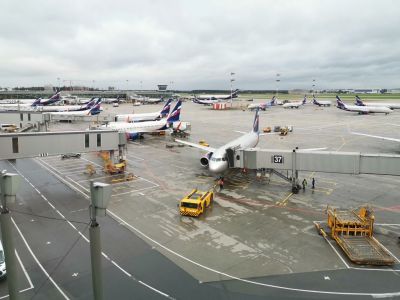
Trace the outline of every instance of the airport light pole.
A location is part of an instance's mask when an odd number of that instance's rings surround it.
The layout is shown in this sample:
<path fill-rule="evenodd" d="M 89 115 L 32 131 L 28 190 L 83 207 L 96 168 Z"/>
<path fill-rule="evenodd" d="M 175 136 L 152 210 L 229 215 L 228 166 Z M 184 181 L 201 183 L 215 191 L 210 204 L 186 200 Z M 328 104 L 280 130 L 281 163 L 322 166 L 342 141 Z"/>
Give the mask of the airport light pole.
<path fill-rule="evenodd" d="M 15 202 L 16 194 L 20 181 L 20 176 L 12 173 L 7 173 L 5 170 L 0 173 L 0 195 L 2 207 L 0 216 L 2 237 L 4 245 L 5 262 L 7 271 L 7 281 L 10 300 L 19 299 L 18 284 L 18 273 L 17 260 L 15 252 L 14 241 L 12 230 L 11 216 L 7 207 L 7 201 Z"/>
<path fill-rule="evenodd" d="M 231 72 L 230 75 L 230 90 L 231 88 L 230 99 L 231 106 L 232 108 L 233 88 L 233 82 L 236 80 L 232 77 L 236 74 L 233 72 Z"/>
<path fill-rule="evenodd" d="M 91 263 L 92 275 L 93 295 L 95 300 L 103 300 L 103 289 L 102 266 L 101 242 L 100 237 L 100 227 L 96 220 L 96 216 L 105 216 L 106 212 L 107 204 L 111 197 L 111 185 L 103 183 L 95 182 L 91 179 L 90 183 L 91 201 L 91 205 L 89 206 L 90 216 L 90 224 L 89 233 L 90 243 Z"/>
<path fill-rule="evenodd" d="M 314 78 L 312 81 L 312 89 L 313 97 L 315 92 L 316 81 Z"/>
<path fill-rule="evenodd" d="M 278 99 L 278 95 L 279 85 L 280 79 L 280 75 L 278 72 L 276 75 L 276 96 L 275 94 L 277 101 Z"/>

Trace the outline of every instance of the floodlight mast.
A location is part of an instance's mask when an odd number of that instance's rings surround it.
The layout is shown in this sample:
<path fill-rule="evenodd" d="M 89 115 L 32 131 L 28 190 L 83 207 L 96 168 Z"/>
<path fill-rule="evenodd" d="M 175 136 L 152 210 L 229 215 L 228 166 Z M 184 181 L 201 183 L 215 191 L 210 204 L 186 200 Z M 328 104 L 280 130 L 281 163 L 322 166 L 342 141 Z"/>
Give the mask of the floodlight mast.
<path fill-rule="evenodd" d="M 18 267 L 15 251 L 14 240 L 12 230 L 12 225 L 11 216 L 8 208 L 7 207 L 7 201 L 15 202 L 16 197 L 16 193 L 19 187 L 20 181 L 20 177 L 18 174 L 6 173 L 6 169 L 0 172 L 0 187 L 1 213 L 0 218 L 1 228 L 7 273 L 7 281 L 10 299 L 15 300 L 19 299 L 18 284 Z"/>
<path fill-rule="evenodd" d="M 96 216 L 105 215 L 108 202 L 111 197 L 111 185 L 103 183 L 95 182 L 91 179 L 90 183 L 91 201 L 91 205 L 89 206 L 90 218 L 90 226 L 89 231 L 92 274 L 93 294 L 95 300 L 103 300 L 103 289 L 102 266 L 101 242 L 100 237 L 100 227 L 96 220 Z"/>

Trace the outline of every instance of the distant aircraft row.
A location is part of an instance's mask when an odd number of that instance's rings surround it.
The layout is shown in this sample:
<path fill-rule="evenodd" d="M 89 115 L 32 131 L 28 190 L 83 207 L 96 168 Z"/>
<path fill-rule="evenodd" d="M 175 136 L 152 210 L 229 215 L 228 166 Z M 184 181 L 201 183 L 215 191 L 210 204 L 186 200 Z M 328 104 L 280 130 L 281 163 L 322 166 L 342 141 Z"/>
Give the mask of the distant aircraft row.
<path fill-rule="evenodd" d="M 400 109 L 400 103 L 388 103 L 384 102 L 370 103 L 364 103 L 357 95 L 355 105 L 350 105 L 346 104 L 336 95 L 337 108 L 347 111 L 352 112 L 356 112 L 360 114 L 377 113 L 383 113 L 387 114 L 391 113 L 395 109 Z M 271 100 L 264 103 L 250 104 L 246 107 L 250 110 L 257 110 L 255 109 L 265 110 L 269 107 L 280 105 L 284 108 L 298 108 L 307 103 L 307 99 L 306 95 L 302 101 L 298 101 L 283 103 L 277 100 L 274 95 Z M 313 94 L 312 104 L 319 106 L 326 106 L 328 107 L 332 105 L 331 101 L 327 100 L 317 100 Z"/>
<path fill-rule="evenodd" d="M 180 114 L 182 106 L 182 101 L 179 100 L 172 111 L 170 113 L 170 108 L 172 103 L 172 99 L 169 99 L 162 108 L 160 112 L 135 114 L 124 114 L 116 115 L 115 122 L 110 122 L 104 125 L 102 125 L 100 129 L 112 129 L 125 133 L 128 139 L 134 140 L 146 133 L 156 132 L 166 130 L 170 128 L 176 129 L 178 128 L 183 131 L 185 130 L 186 123 L 180 121 Z"/>

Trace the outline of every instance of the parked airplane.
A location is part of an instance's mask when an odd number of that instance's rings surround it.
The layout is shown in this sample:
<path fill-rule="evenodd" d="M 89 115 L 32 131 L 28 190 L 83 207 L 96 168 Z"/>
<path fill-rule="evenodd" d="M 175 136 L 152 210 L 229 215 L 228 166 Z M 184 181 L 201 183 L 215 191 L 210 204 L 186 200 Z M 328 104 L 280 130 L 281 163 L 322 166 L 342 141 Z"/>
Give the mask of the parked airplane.
<path fill-rule="evenodd" d="M 227 153 L 227 149 L 234 149 L 238 148 L 243 149 L 255 147 L 258 143 L 259 139 L 259 110 L 257 109 L 256 111 L 252 129 L 251 131 L 222 146 L 218 148 L 214 148 L 198 144 L 176 139 L 177 142 L 197 148 L 198 148 L 207 152 L 200 160 L 201 165 L 208 168 L 211 172 L 216 173 L 222 173 L 228 169 Z"/>
<path fill-rule="evenodd" d="M 145 133 L 154 132 L 167 129 L 175 122 L 179 121 L 182 102 L 179 100 L 174 108 L 167 118 L 155 121 L 147 121 L 130 123 L 124 122 L 111 122 L 107 124 L 101 126 L 102 129 L 112 129 L 117 130 L 122 132 L 126 132 L 128 138 L 133 139 L 137 138 L 140 134 Z"/>
<path fill-rule="evenodd" d="M 142 98 L 144 99 L 140 101 L 144 104 L 155 104 L 159 103 L 164 102 L 164 98 L 160 97 L 162 98 L 151 98 L 145 97 L 147 98 Z"/>
<path fill-rule="evenodd" d="M 82 116 L 95 115 L 100 114 L 101 111 L 100 104 L 97 104 L 92 107 L 88 109 L 80 111 L 72 111 L 54 112 L 50 112 L 48 113 L 52 115 L 65 116 Z"/>
<path fill-rule="evenodd" d="M 40 103 L 37 105 L 41 105 L 43 106 L 52 104 L 57 102 L 61 100 L 61 97 L 60 92 L 57 92 L 57 93 L 53 95 L 53 96 L 48 99 L 44 100 L 40 98 L 37 99 L 40 99 Z"/>
<path fill-rule="evenodd" d="M 83 105 L 62 105 L 58 106 L 54 105 L 41 106 L 37 106 L 34 108 L 38 111 L 49 112 L 60 112 L 77 111 L 81 111 L 86 110 L 97 104 L 100 104 L 102 100 L 101 98 L 95 98 L 93 97 L 87 104 Z"/>
<path fill-rule="evenodd" d="M 258 109 L 265 111 L 267 107 L 273 106 L 276 100 L 276 98 L 274 95 L 271 100 L 264 103 L 258 103 L 249 104 L 247 108 L 252 111 Z"/>
<path fill-rule="evenodd" d="M 283 104 L 282 108 L 294 108 L 298 109 L 301 106 L 305 104 L 306 104 L 307 100 L 307 98 L 305 95 L 304 98 L 302 101 L 290 102 Z"/>
<path fill-rule="evenodd" d="M 343 103 L 339 96 L 336 96 L 337 102 L 337 107 L 340 109 L 353 112 L 358 112 L 359 114 L 378 113 L 383 113 L 388 114 L 392 112 L 391 108 L 385 107 L 379 107 L 367 106 L 347 105 Z"/>
<path fill-rule="evenodd" d="M 213 105 L 215 103 L 226 102 L 226 100 L 214 99 L 200 99 L 194 98 L 193 101 L 193 103 L 205 105 Z"/>
<path fill-rule="evenodd" d="M 236 98 L 238 97 L 239 89 L 235 89 L 237 90 L 232 91 L 232 96 L 231 94 L 215 95 L 197 95 L 199 96 L 194 95 L 194 103 L 196 99 L 197 100 L 228 100 L 232 98 Z"/>
<path fill-rule="evenodd" d="M 398 103 L 394 103 L 376 102 L 363 102 L 356 94 L 356 100 L 355 104 L 358 106 L 365 106 L 382 107 L 387 107 L 391 109 L 400 109 L 400 102 Z"/>
<path fill-rule="evenodd" d="M 317 100 L 313 94 L 313 104 L 317 105 L 321 107 L 322 106 L 329 106 L 327 107 L 331 106 L 332 102 L 329 100 Z"/>
<path fill-rule="evenodd" d="M 168 115 L 170 111 L 171 104 L 173 100 L 169 99 L 165 104 L 162 109 L 162 110 L 158 112 L 148 113 L 125 114 L 116 115 L 115 117 L 115 121 L 118 122 L 137 122 L 148 121 L 152 121 L 163 118 L 164 117 Z"/>
<path fill-rule="evenodd" d="M 0 104 L 0 110 L 16 111 L 17 110 L 32 110 L 40 104 L 41 99 L 39 98 L 34 101 L 35 102 L 29 103 L 23 103 L 5 104 Z"/>
<path fill-rule="evenodd" d="M 103 102 L 106 104 L 119 103 L 121 101 L 120 96 L 117 96 L 117 98 L 105 98 Z"/>

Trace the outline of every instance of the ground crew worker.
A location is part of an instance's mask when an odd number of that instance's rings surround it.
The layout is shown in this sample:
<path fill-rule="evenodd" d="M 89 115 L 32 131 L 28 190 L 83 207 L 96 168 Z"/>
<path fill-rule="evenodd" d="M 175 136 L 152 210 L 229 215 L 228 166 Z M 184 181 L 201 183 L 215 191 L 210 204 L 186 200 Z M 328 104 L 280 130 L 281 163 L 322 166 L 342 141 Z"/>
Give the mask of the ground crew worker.
<path fill-rule="evenodd" d="M 312 181 L 312 189 L 316 188 L 315 187 L 315 179 L 313 176 Z"/>
<path fill-rule="evenodd" d="M 220 189 L 220 191 L 222 191 L 224 186 L 224 182 L 223 177 L 220 177 L 219 181 L 218 182 Z"/>
<path fill-rule="evenodd" d="M 302 183 L 302 187 L 304 191 L 305 189 L 305 188 L 307 184 L 307 183 L 306 179 L 303 179 Z"/>

